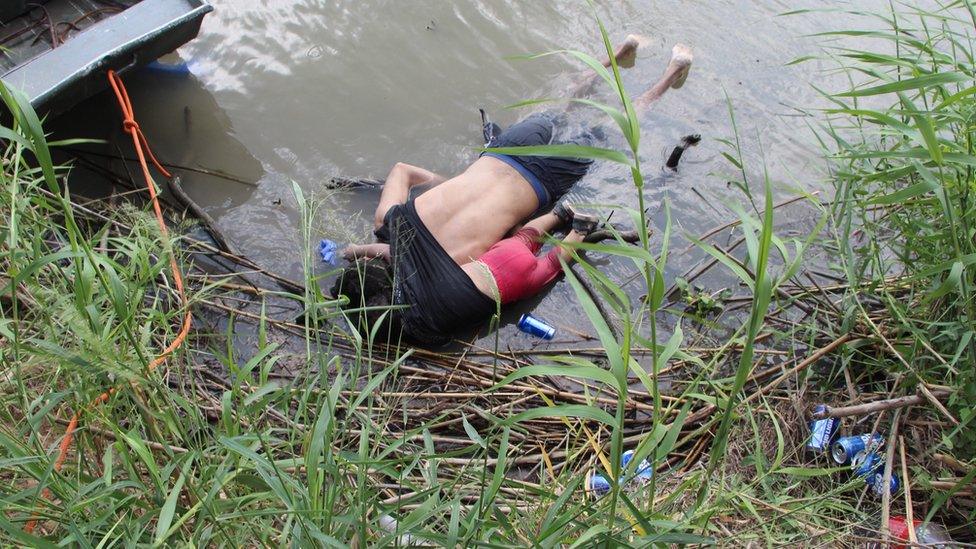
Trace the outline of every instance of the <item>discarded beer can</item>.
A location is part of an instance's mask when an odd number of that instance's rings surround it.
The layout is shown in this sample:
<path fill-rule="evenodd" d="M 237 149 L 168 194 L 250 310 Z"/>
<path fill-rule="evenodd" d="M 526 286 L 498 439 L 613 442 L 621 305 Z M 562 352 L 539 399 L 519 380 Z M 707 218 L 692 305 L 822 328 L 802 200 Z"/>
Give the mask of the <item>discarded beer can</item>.
<path fill-rule="evenodd" d="M 878 434 L 866 434 L 852 436 L 842 437 L 835 442 L 832 447 L 832 456 L 835 462 L 839 464 L 846 464 L 852 461 L 853 457 L 866 450 L 872 452 L 879 449 L 884 443 L 884 438 Z"/>
<path fill-rule="evenodd" d="M 587 495 L 597 498 L 604 496 L 611 491 L 611 482 L 604 476 L 591 470 L 587 475 L 584 487 Z M 631 489 L 646 485 L 651 480 L 653 473 L 653 469 L 650 463 L 644 458 L 638 465 L 630 482 L 625 485 L 625 488 Z M 634 450 L 628 450 L 621 455 L 621 467 L 625 469 L 633 459 L 634 455 Z"/>
<path fill-rule="evenodd" d="M 653 473 L 653 469 L 649 462 L 644 458 L 638 465 L 633 476 L 633 480 L 641 483 L 645 483 L 651 480 Z M 622 467 L 627 468 L 634 455 L 634 450 L 628 450 L 622 454 L 621 459 Z"/>
<path fill-rule="evenodd" d="M 831 443 L 838 433 L 839 420 L 836 418 L 826 418 L 810 422 L 811 436 L 805 447 L 809 450 L 821 452 L 827 450 Z M 826 412 L 827 408 L 824 404 L 819 404 L 814 409 L 815 414 Z"/>
<path fill-rule="evenodd" d="M 883 463 L 882 459 L 877 453 L 873 452 L 862 451 L 855 456 L 851 461 L 851 466 L 855 476 L 863 478 L 867 481 L 870 479 L 871 474 L 875 472 Z"/>
<path fill-rule="evenodd" d="M 536 336 L 545 340 L 551 340 L 554 336 L 555 332 L 555 328 L 549 325 L 543 321 L 529 314 L 523 314 L 518 321 L 517 326 L 520 331 Z"/>
<path fill-rule="evenodd" d="M 608 479 L 602 475 L 591 472 L 587 476 L 585 483 L 585 492 L 592 497 L 598 498 L 603 496 L 610 492 L 611 488 L 611 485 Z"/>
<path fill-rule="evenodd" d="M 867 484 L 871 487 L 872 493 L 877 497 L 883 497 L 884 491 L 884 475 L 883 471 L 879 471 L 870 475 L 866 480 Z M 891 475 L 889 485 L 889 494 L 892 495 L 896 494 L 900 486 L 900 483 L 897 477 Z"/>

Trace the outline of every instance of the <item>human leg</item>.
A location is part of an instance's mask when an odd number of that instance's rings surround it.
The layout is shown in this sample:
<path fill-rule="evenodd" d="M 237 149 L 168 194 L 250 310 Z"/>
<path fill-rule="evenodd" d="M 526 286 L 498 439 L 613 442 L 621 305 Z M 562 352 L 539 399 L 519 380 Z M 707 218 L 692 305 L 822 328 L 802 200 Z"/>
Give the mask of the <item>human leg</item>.
<path fill-rule="evenodd" d="M 688 75 L 693 59 L 693 55 L 690 48 L 682 44 L 677 44 L 673 47 L 671 59 L 667 68 L 659 81 L 634 101 L 635 109 L 640 112 L 646 111 L 652 103 L 658 100 L 670 88 L 681 88 Z"/>
<path fill-rule="evenodd" d="M 572 228 L 562 240 L 561 245 L 557 246 L 557 252 L 560 258 L 567 263 L 573 260 L 573 248 L 572 244 L 576 244 L 584 241 L 585 237 L 595 230 L 599 224 L 599 218 L 594 215 L 575 212 L 570 206 L 569 210 L 573 213 L 571 224 Z M 567 246 L 565 244 L 571 244 Z"/>
<path fill-rule="evenodd" d="M 637 35 L 630 34 L 614 53 L 614 58 L 620 68 L 629 68 L 633 67 L 635 63 L 637 50 L 644 40 L 643 38 Z M 571 97 L 578 98 L 582 97 L 588 94 L 599 76 L 594 72 L 583 73 L 580 81 L 571 92 Z M 608 57 L 602 61 L 603 67 L 610 68 L 612 60 Z"/>
<path fill-rule="evenodd" d="M 575 230 L 571 230 L 563 239 L 558 247 L 557 246 L 559 256 L 564 262 L 569 263 L 573 260 L 573 252 L 574 248 L 572 244 L 582 243 L 586 235 Z"/>
<path fill-rule="evenodd" d="M 523 228 L 529 228 L 534 229 L 541 234 L 549 233 L 564 223 L 555 213 L 550 212 L 535 218 L 526 223 Z"/>

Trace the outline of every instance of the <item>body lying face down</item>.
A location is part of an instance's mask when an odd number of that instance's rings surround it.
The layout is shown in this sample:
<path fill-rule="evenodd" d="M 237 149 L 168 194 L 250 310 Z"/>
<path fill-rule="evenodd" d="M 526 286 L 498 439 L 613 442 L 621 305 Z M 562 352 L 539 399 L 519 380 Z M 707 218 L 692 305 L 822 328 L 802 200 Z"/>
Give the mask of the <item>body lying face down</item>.
<path fill-rule="evenodd" d="M 569 112 L 552 110 L 533 114 L 503 131 L 492 124 L 485 152 L 460 175 L 447 179 L 425 169 L 401 163 L 396 164 L 387 177 L 373 220 L 377 244 L 350 246 L 343 254 L 353 262 L 337 279 L 331 293 L 346 296 L 356 327 L 362 331 L 385 327 L 385 335 L 394 340 L 400 333 L 415 342 L 427 345 L 445 343 L 459 330 L 477 327 L 499 311 L 501 305 L 533 296 L 561 274 L 563 263 L 572 260 L 574 244 L 580 242 L 597 226 L 597 218 L 579 213 L 558 201 L 587 173 L 592 161 L 587 159 L 544 156 L 519 156 L 516 148 L 560 144 L 599 146 L 603 136 L 602 128 L 571 125 Z M 692 62 L 690 49 L 679 45 L 673 49 L 671 61 L 662 78 L 634 100 L 635 110 L 641 114 L 668 89 L 682 85 Z M 545 237 L 559 227 L 571 227 L 563 241 L 542 257 L 537 257 Z M 635 55 L 638 39 L 631 37 L 614 55 L 621 66 Z M 581 80 L 573 96 L 582 96 L 592 88 L 596 74 Z M 415 198 L 410 198 L 411 189 L 426 184 L 432 188 Z M 528 219 L 518 232 L 513 230 Z"/>

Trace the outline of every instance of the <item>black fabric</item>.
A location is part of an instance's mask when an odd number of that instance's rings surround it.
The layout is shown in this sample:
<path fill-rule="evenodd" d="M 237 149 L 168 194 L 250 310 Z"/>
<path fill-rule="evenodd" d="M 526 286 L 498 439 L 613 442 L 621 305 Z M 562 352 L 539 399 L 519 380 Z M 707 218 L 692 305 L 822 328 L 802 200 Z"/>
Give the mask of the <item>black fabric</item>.
<path fill-rule="evenodd" d="M 562 112 L 547 111 L 531 115 L 497 134 L 487 147 L 505 147 L 534 146 L 552 144 L 572 144 L 591 146 L 604 139 L 602 131 L 599 127 L 580 130 L 572 133 L 567 123 L 566 114 Z M 546 211 L 572 188 L 586 173 L 593 161 L 589 159 L 510 155 L 520 164 L 534 175 L 544 187 L 548 195 L 548 202 L 540 205 L 539 211 Z"/>
<path fill-rule="evenodd" d="M 386 214 L 383 227 L 376 232 L 388 236 L 393 260 L 394 274 L 393 304 L 408 306 L 394 312 L 401 324 L 404 335 L 418 342 L 428 344 L 441 344 L 450 341 L 450 336 L 461 330 L 475 327 L 496 312 L 496 302 L 479 291 L 470 278 L 446 252 L 427 229 L 417 214 L 412 199 L 406 204 L 393 206 Z"/>

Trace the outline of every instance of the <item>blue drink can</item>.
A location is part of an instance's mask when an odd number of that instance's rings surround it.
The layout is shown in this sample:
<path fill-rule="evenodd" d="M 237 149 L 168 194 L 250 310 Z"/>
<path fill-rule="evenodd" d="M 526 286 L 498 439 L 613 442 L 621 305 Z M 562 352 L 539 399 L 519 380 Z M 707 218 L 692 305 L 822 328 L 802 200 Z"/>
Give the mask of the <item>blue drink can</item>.
<path fill-rule="evenodd" d="M 518 321 L 517 326 L 520 331 L 536 336 L 545 340 L 551 340 L 554 336 L 555 332 L 555 328 L 549 325 L 543 321 L 529 314 L 523 314 Z"/>
<path fill-rule="evenodd" d="M 590 472 L 585 482 L 585 492 L 592 497 L 597 498 L 602 497 L 611 491 L 611 483 L 602 475 Z"/>
<path fill-rule="evenodd" d="M 810 423 L 811 436 L 805 447 L 809 450 L 821 452 L 827 450 L 831 443 L 838 433 L 839 418 L 824 418 L 826 419 L 816 420 Z M 814 409 L 815 414 L 826 412 L 827 408 L 824 404 L 819 404 Z"/>
<path fill-rule="evenodd" d="M 871 487 L 872 493 L 877 497 L 883 497 L 884 491 L 884 474 L 882 470 L 878 472 L 874 473 L 866 479 L 867 484 Z M 895 495 L 900 487 L 900 483 L 897 477 L 893 476 L 890 477 L 890 482 L 888 487 L 890 495 Z"/>
<path fill-rule="evenodd" d="M 839 464 L 846 464 L 852 461 L 852 458 L 865 451 L 872 452 L 879 449 L 885 443 L 883 436 L 876 434 L 866 434 L 839 438 L 833 445 L 831 453 L 835 462 Z"/>
<path fill-rule="evenodd" d="M 851 460 L 851 466 L 855 475 L 862 478 L 867 482 L 871 479 L 873 474 L 883 465 L 883 461 L 879 454 L 873 452 L 862 451 Z"/>
<path fill-rule="evenodd" d="M 634 481 L 641 483 L 645 483 L 650 481 L 653 474 L 653 469 L 648 461 L 644 458 L 637 466 L 633 478 Z M 634 455 L 634 450 L 628 450 L 621 455 L 621 466 L 626 469 L 632 460 Z"/>

